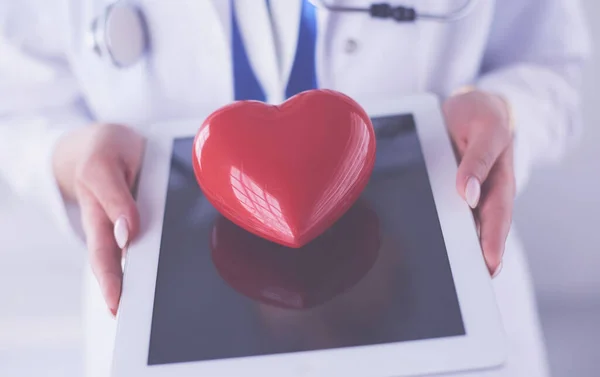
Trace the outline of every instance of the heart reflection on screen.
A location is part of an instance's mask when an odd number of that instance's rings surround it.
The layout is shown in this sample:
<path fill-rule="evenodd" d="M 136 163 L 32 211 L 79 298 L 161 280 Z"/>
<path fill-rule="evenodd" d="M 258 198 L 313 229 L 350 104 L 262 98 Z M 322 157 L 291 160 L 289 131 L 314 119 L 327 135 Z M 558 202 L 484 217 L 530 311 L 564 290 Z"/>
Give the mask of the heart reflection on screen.
<path fill-rule="evenodd" d="M 311 242 L 300 248 L 289 248 L 266 240 L 248 232 L 221 216 L 216 219 L 212 232 L 211 245 L 213 262 L 219 274 L 228 285 L 238 292 L 261 303 L 289 309 L 308 309 L 323 304 L 357 284 L 369 271 L 377 258 L 380 242 L 379 220 L 376 213 L 362 200 L 358 200 L 332 227 Z"/>

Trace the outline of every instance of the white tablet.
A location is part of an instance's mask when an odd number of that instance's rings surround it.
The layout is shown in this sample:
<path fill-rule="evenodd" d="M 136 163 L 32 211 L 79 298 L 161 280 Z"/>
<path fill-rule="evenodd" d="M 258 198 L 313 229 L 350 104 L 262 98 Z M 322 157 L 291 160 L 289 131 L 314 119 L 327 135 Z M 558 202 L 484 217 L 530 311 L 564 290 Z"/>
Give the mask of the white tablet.
<path fill-rule="evenodd" d="M 192 164 L 192 140 L 203 119 L 154 126 L 149 139 L 139 185 L 138 200 L 142 221 L 142 235 L 128 250 L 115 345 L 113 377 L 259 376 L 264 377 L 319 376 L 370 377 L 411 376 L 500 367 L 504 359 L 503 332 L 490 279 L 480 248 L 472 214 L 455 190 L 456 162 L 436 97 L 424 95 L 397 99 L 358 101 L 372 118 L 377 137 L 377 159 L 371 178 L 359 201 L 328 231 L 301 249 L 287 249 L 247 233 L 220 215 L 206 200 L 195 179 Z M 244 194 L 268 203 L 267 193 L 249 182 L 240 182 Z"/>

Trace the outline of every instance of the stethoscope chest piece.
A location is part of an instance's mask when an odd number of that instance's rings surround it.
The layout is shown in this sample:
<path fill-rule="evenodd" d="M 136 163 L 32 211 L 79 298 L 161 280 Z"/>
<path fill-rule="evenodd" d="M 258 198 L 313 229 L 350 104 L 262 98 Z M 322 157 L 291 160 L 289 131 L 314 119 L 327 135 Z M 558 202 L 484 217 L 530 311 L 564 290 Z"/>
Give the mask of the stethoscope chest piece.
<path fill-rule="evenodd" d="M 108 58 L 116 66 L 122 68 L 128 67 L 139 61 L 146 52 L 148 45 L 146 24 L 142 12 L 134 6 L 126 4 L 122 1 L 118 1 L 105 9 L 102 15 L 95 19 L 92 25 L 91 36 L 94 51 L 102 58 Z"/>

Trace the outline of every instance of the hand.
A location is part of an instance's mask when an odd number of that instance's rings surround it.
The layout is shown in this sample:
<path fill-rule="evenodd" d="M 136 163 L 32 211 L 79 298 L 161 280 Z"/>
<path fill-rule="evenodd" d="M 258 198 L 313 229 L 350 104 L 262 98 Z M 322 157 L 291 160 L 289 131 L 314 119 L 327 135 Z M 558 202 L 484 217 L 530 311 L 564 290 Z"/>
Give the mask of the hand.
<path fill-rule="evenodd" d="M 512 221 L 513 206 L 515 194 L 515 182 L 513 166 L 513 151 L 512 132 L 510 124 L 510 113 L 506 102 L 500 97 L 480 91 L 472 91 L 451 97 L 444 102 L 443 109 L 447 124 L 457 152 L 461 160 L 459 165 L 456 184 L 459 193 L 473 210 L 486 263 L 491 275 L 495 277 L 500 272 L 506 240 Z"/>
<path fill-rule="evenodd" d="M 122 254 L 130 241 L 139 231 L 139 215 L 131 191 L 136 181 L 142 158 L 144 146 L 144 139 L 129 127 L 102 124 L 79 129 L 65 135 L 58 143 L 53 156 L 54 174 L 63 195 L 77 201 L 81 209 L 82 222 L 90 255 L 91 266 L 107 305 L 112 314 L 116 315 L 120 298 L 122 282 L 122 270 L 121 266 Z"/>

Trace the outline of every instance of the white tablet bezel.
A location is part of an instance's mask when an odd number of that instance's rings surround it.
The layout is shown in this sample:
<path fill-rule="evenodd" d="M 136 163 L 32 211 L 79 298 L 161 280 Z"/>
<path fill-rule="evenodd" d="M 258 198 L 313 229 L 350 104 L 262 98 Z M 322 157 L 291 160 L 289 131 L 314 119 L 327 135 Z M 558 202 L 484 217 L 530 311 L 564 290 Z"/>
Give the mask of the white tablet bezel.
<path fill-rule="evenodd" d="M 154 296 L 164 211 L 173 138 L 194 136 L 201 121 L 182 121 L 151 127 L 139 185 L 138 201 L 142 224 L 142 236 L 129 247 L 126 262 L 123 289 L 118 318 L 113 364 L 113 377 L 145 376 L 160 377 L 176 376 L 181 377 L 250 375 L 265 377 L 326 376 L 364 377 L 421 375 L 501 366 L 505 358 L 504 336 L 490 277 L 484 261 L 470 210 L 457 193 L 455 187 L 457 167 L 449 137 L 446 131 L 438 99 L 434 95 L 424 94 L 395 99 L 358 101 L 371 117 L 411 113 L 414 117 L 448 254 L 466 332 L 464 336 L 335 349 L 151 366 L 147 366 Z"/>

